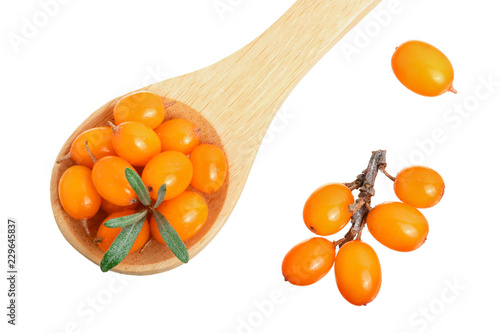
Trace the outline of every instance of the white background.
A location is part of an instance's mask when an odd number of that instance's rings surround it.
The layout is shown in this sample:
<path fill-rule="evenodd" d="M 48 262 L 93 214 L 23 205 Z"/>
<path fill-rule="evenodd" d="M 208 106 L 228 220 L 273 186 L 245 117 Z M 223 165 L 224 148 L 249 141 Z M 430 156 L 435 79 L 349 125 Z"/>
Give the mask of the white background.
<path fill-rule="evenodd" d="M 19 223 L 19 268 L 18 327 L 6 325 L 6 280 L 0 282 L 1 325 L 11 332 L 215 332 L 434 332 L 499 331 L 498 242 L 498 161 L 500 90 L 499 4 L 492 0 L 461 1 L 453 0 L 386 0 L 320 61 L 291 94 L 269 131 L 235 211 L 215 240 L 187 266 L 154 276 L 136 277 L 100 273 L 99 268 L 75 251 L 61 235 L 53 219 L 49 197 L 49 182 L 53 162 L 63 142 L 92 111 L 111 99 L 140 86 L 199 69 L 234 52 L 260 34 L 293 4 L 294 0 L 220 0 L 232 10 L 217 12 L 214 0 L 72 1 L 59 5 L 47 22 L 15 48 L 8 38 L 22 33 L 23 26 L 43 11 L 39 1 L 2 1 L 0 6 L 1 38 L 0 86 L 1 102 L 1 219 L 16 218 Z M 412 253 L 393 252 L 376 243 L 367 231 L 363 235 L 380 256 L 384 281 L 377 299 L 366 307 L 354 307 L 339 295 L 332 272 L 312 287 L 292 288 L 281 279 L 281 259 L 292 245 L 313 236 L 303 224 L 301 214 L 306 197 L 324 183 L 351 181 L 366 166 L 372 150 L 388 149 L 388 170 L 394 174 L 407 162 L 428 165 L 440 172 L 446 181 L 446 194 L 439 206 L 423 211 L 430 223 L 430 235 L 423 247 Z M 408 91 L 394 78 L 389 61 L 396 46 L 409 39 L 422 39 L 440 48 L 454 64 L 458 95 L 448 94 L 435 98 L 425 98 Z M 388 178 L 378 178 L 375 203 L 396 199 Z M 1 261 L 5 261 L 6 227 L 1 228 Z M 496 84 L 484 84 L 488 78 Z"/>

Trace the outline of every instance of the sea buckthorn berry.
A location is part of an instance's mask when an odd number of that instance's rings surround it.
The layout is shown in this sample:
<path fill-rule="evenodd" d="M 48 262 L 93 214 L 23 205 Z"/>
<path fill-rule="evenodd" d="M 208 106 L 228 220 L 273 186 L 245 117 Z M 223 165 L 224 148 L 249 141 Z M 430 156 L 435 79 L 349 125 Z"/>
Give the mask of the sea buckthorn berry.
<path fill-rule="evenodd" d="M 282 264 L 282 272 L 285 280 L 295 285 L 301 286 L 310 285 L 318 281 L 326 275 L 331 269 L 335 260 L 335 247 L 333 243 L 322 237 L 315 237 L 295 245 L 286 255 Z"/>
<path fill-rule="evenodd" d="M 148 189 L 152 198 L 157 200 L 157 193 L 162 184 L 166 184 L 166 189 L 165 200 L 170 200 L 177 196 L 186 190 L 190 183 L 193 176 L 193 167 L 188 157 L 180 152 L 172 151 L 166 151 L 168 152 L 163 152 L 154 157 L 148 162 L 143 171 L 141 177 L 145 185 Z"/>
<path fill-rule="evenodd" d="M 314 191 L 306 201 L 303 211 L 303 218 L 306 225 L 310 230 L 319 235 L 324 236 L 335 234 L 339 231 L 348 223 L 351 218 L 352 214 L 349 210 L 349 205 L 355 202 L 351 190 L 344 185 L 339 183 L 331 183 L 323 186 Z"/>
<path fill-rule="evenodd" d="M 58 195 L 63 208 L 71 217 L 80 220 L 87 220 L 94 216 L 98 211 L 101 204 L 101 197 L 96 190 L 92 182 L 92 172 L 87 166 L 76 165 L 70 167 L 64 172 L 59 181 L 58 190 Z"/>
<path fill-rule="evenodd" d="M 449 91 L 456 93 L 456 91 L 453 87 L 454 71 L 452 65 L 447 57 L 439 50 L 433 46 L 425 42 L 412 40 L 404 43 L 398 47 L 394 53 L 391 61 L 393 71 L 400 82 L 409 89 L 418 94 L 425 96 L 437 96 Z"/>
<path fill-rule="evenodd" d="M 199 144 L 200 140 L 199 128 L 191 122 L 185 119 L 173 119 L 163 123 L 154 130 L 160 138 L 162 147 L 162 151 L 166 151 L 173 150 L 181 152 L 187 155 Z"/>
<path fill-rule="evenodd" d="M 366 221 L 369 230 L 373 237 L 382 244 L 391 249 L 404 252 L 412 251 L 418 248 L 425 242 L 429 229 L 428 222 L 422 213 L 415 208 L 407 204 L 398 202 L 390 202 L 377 205 L 372 211 L 368 213 Z"/>
<path fill-rule="evenodd" d="M 186 191 L 173 199 L 163 202 L 157 209 L 167 220 L 177 232 L 182 241 L 186 240 L 192 237 L 202 228 L 206 221 L 208 216 L 208 207 L 205 201 L 201 195 L 195 192 L 190 191 Z M 154 239 L 163 244 L 165 243 L 158 229 L 157 223 L 153 216 L 151 220 L 151 232 Z"/>
<path fill-rule="evenodd" d="M 138 202 L 128 206 L 119 206 L 112 203 L 104 199 L 102 199 L 101 203 L 101 207 L 108 215 L 114 213 L 123 211 L 128 210 L 134 210 L 138 207 Z"/>
<path fill-rule="evenodd" d="M 126 178 L 125 173 L 126 168 L 134 169 L 132 165 L 123 159 L 117 156 L 107 156 L 97 161 L 92 170 L 92 181 L 97 191 L 102 197 L 102 198 L 115 205 L 122 206 L 128 206 L 138 202 L 137 196 L 133 189 L 130 185 Z"/>
<path fill-rule="evenodd" d="M 153 129 L 159 126 L 164 121 L 165 115 L 165 109 L 161 97 L 154 93 L 147 91 L 139 91 L 127 95 L 121 98 L 116 104 L 113 112 L 115 124 L 119 125 L 124 122 L 139 122 Z"/>
<path fill-rule="evenodd" d="M 382 279 L 380 263 L 376 253 L 369 245 L 359 240 L 355 240 L 344 244 L 339 250 L 335 262 L 335 275 L 338 288 L 343 297 L 349 302 L 354 305 L 366 305 L 375 299 L 380 289 Z"/>
<path fill-rule="evenodd" d="M 397 196 L 401 201 L 417 208 L 428 208 L 438 204 L 444 194 L 445 186 L 443 179 L 437 172 L 430 168 L 421 166 L 413 166 L 401 170 L 396 177 L 394 184 L 394 189 Z"/>
<path fill-rule="evenodd" d="M 130 210 L 118 212 L 112 214 L 107 217 L 99 227 L 97 232 L 97 236 L 98 244 L 102 251 L 106 252 L 114 241 L 120 232 L 122 228 L 109 228 L 104 225 L 104 223 L 111 219 L 129 215 L 136 213 L 136 211 Z M 147 219 L 133 244 L 133 245 L 129 252 L 132 253 L 142 248 L 149 239 L 150 237 L 150 226 Z"/>
<path fill-rule="evenodd" d="M 113 146 L 118 156 L 120 156 L 134 166 L 145 166 L 150 159 L 161 152 L 161 143 L 157 134 L 149 127 L 141 123 L 135 122 L 125 122 L 120 124 L 113 129 L 113 136 L 112 140 Z"/>
<path fill-rule="evenodd" d="M 220 189 L 224 182 L 227 172 L 227 160 L 223 151 L 217 146 L 209 144 L 202 144 L 198 146 L 191 152 L 190 157 L 193 167 L 193 178 L 190 184 L 197 190 L 204 193 L 213 193 Z"/>
<path fill-rule="evenodd" d="M 112 143 L 112 130 L 108 127 L 97 127 L 88 130 L 78 135 L 71 145 L 70 154 L 71 159 L 77 163 L 77 164 L 92 168 L 94 164 L 93 160 L 86 148 L 85 144 L 86 140 L 90 151 L 95 158 L 99 159 L 106 156 L 116 155 Z"/>

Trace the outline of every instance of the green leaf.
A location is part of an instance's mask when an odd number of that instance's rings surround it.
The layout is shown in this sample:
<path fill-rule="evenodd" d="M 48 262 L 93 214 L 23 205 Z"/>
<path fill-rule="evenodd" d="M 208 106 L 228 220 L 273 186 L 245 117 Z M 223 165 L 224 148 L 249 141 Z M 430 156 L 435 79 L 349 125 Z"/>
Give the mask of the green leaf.
<path fill-rule="evenodd" d="M 178 259 L 184 263 L 187 263 L 189 260 L 189 255 L 187 249 L 185 245 L 180 238 L 175 230 L 161 213 L 156 210 L 153 210 L 154 217 L 157 223 L 158 229 L 162 237 L 166 244 Z"/>
<path fill-rule="evenodd" d="M 147 215 L 148 211 L 146 209 L 134 214 L 124 216 L 111 219 L 105 222 L 104 225 L 109 228 L 119 228 L 127 226 L 135 223 L 138 222 L 143 219 Z"/>
<path fill-rule="evenodd" d="M 142 228 L 144 223 L 145 223 L 146 217 L 143 217 L 140 221 L 128 226 L 122 228 L 122 229 L 106 253 L 101 261 L 100 266 L 103 273 L 108 271 L 117 265 L 126 257 L 133 245 Z"/>
<path fill-rule="evenodd" d="M 147 206 L 151 205 L 151 199 L 148 191 L 142 180 L 138 174 L 133 170 L 129 168 L 126 168 L 125 173 L 127 180 L 137 195 L 139 199 L 143 205 Z"/>
<path fill-rule="evenodd" d="M 157 198 L 156 202 L 154 206 L 154 209 L 158 208 L 158 207 L 164 200 L 166 192 L 166 184 L 162 184 L 158 191 Z"/>

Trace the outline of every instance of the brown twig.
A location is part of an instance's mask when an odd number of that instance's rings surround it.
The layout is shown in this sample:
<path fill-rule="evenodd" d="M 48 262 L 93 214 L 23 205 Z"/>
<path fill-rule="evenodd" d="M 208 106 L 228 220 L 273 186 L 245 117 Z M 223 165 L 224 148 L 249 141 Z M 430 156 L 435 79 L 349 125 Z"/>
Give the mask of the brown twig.
<path fill-rule="evenodd" d="M 366 171 L 362 171 L 364 172 L 360 174 L 357 177 L 353 182 L 348 183 L 344 183 L 344 185 L 348 187 L 351 191 L 354 190 L 359 189 L 362 185 L 364 181 L 365 174 L 364 173 Z"/>
<path fill-rule="evenodd" d="M 362 206 L 366 204 L 363 199 L 359 199 L 361 200 L 356 200 L 354 204 L 349 205 L 349 211 L 352 213 L 358 211 Z"/>
<path fill-rule="evenodd" d="M 359 189 L 359 194 L 357 200 L 349 207 L 353 214 L 351 218 L 351 227 L 344 237 L 338 241 L 334 242 L 335 246 L 339 245 L 339 248 L 351 240 L 361 238 L 361 234 L 366 222 L 366 215 L 371 209 L 371 199 L 375 194 L 374 183 L 379 170 L 385 170 L 386 160 L 386 150 L 379 150 L 372 153 L 368 166 L 357 178 L 354 182 L 344 184 L 351 189 Z"/>

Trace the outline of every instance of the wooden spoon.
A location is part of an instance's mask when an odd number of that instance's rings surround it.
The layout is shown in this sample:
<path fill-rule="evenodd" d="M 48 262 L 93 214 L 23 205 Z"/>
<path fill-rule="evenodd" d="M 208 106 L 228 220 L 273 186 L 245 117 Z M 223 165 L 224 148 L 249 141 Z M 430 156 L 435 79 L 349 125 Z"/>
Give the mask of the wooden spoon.
<path fill-rule="evenodd" d="M 301 79 L 334 44 L 373 8 L 381 0 L 298 0 L 281 18 L 258 38 L 232 55 L 213 65 L 195 72 L 154 84 L 144 88 L 163 96 L 165 102 L 178 101 L 175 105 L 167 110 L 167 118 L 183 118 L 191 120 L 202 129 L 202 140 L 222 147 L 228 158 L 228 175 L 225 185 L 217 193 L 206 196 L 210 211 L 207 223 L 197 235 L 186 242 L 191 259 L 200 252 L 213 238 L 224 224 L 235 206 L 243 188 L 261 142 L 274 116 L 288 95 Z M 51 198 L 54 216 L 60 230 L 69 243 L 82 254 L 98 265 L 104 254 L 93 241 L 97 229 L 104 216 L 100 214 L 88 221 L 91 237 L 86 234 L 80 222 L 73 219 L 64 212 L 58 198 L 57 187 L 60 176 L 74 162 L 68 161 L 54 165 L 51 181 Z M 161 272 L 180 266 L 180 261 L 163 245 L 153 241 L 140 253 L 129 254 L 126 259 L 112 270 L 121 273 L 143 275 Z M 82 132 L 93 127 L 105 125 L 108 120 L 112 120 L 112 109 L 119 97 L 101 107 L 82 123 L 68 139 L 60 151 L 58 158 L 68 153 L 72 142 Z"/>

